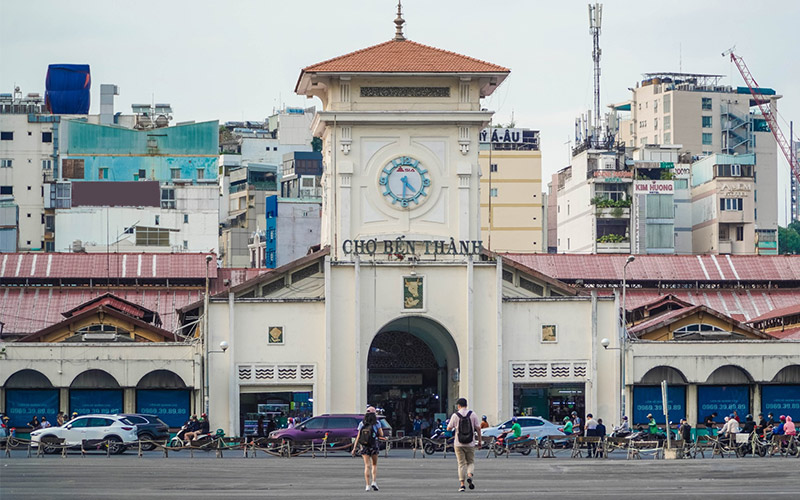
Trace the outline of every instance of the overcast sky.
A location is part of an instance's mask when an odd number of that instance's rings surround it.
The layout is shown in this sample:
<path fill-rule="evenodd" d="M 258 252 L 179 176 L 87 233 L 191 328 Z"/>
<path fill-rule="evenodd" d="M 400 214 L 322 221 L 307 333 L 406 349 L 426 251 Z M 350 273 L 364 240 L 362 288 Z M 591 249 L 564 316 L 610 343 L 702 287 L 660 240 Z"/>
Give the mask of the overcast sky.
<path fill-rule="evenodd" d="M 292 93 L 301 67 L 391 39 L 394 33 L 395 0 L 277 1 L 257 0 L 20 1 L 0 0 L 0 92 L 11 92 L 16 84 L 25 92 L 42 92 L 48 63 L 89 63 L 92 71 L 92 113 L 99 112 L 99 84 L 114 83 L 121 87 L 115 110 L 129 113 L 132 102 L 171 102 L 176 120 L 262 120 L 281 105 L 304 106 L 315 103 Z M 592 106 L 591 39 L 588 30 L 587 1 L 404 0 L 405 34 L 411 40 L 490 61 L 511 68 L 511 75 L 483 106 L 496 111 L 495 122 L 508 123 L 513 115 L 518 126 L 541 130 L 545 184 L 550 174 L 568 163 L 566 142 L 572 138 L 575 117 Z M 668 2 L 606 0 L 603 13 L 601 103 L 605 105 L 629 98 L 628 90 L 647 72 L 694 72 L 726 75 L 724 83 L 744 85 L 735 67 L 720 54 L 734 44 L 760 85 L 771 87 L 784 96 L 778 104 L 786 136 L 789 132 L 788 120 L 796 121 L 796 136 L 800 134 L 800 36 L 798 32 L 800 1 L 673 0 Z M 788 178 L 788 165 L 781 155 L 779 165 L 785 185 Z"/>

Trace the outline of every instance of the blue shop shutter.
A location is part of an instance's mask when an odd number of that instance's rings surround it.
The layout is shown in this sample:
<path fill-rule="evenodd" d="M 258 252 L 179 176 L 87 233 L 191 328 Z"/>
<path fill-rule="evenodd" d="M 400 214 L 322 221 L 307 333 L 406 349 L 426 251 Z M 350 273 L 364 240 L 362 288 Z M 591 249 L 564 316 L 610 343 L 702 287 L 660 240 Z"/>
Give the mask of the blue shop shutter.
<path fill-rule="evenodd" d="M 724 422 L 724 418 L 736 410 L 740 418 L 740 421 L 744 421 L 744 417 L 750 412 L 749 386 L 745 385 L 735 385 L 729 386 L 712 385 L 708 386 L 698 386 L 698 420 L 702 422 L 705 418 L 716 411 L 717 415 L 715 422 L 720 423 Z"/>
<path fill-rule="evenodd" d="M 766 418 L 768 413 L 773 413 L 776 419 L 781 415 L 791 415 L 793 419 L 797 418 L 800 419 L 800 385 L 764 385 L 762 388 L 762 412 Z"/>
<path fill-rule="evenodd" d="M 633 394 L 633 408 L 632 423 L 637 424 L 645 424 L 648 422 L 647 415 L 651 412 L 657 423 L 662 425 L 665 424 L 665 418 L 663 414 L 663 406 L 660 386 L 635 386 Z M 668 386 L 668 403 L 669 417 L 672 422 L 677 422 L 686 416 L 686 386 Z"/>
<path fill-rule="evenodd" d="M 190 390 L 157 389 L 137 390 L 137 412 L 140 413 L 156 415 L 170 427 L 175 428 L 182 426 L 189 418 L 190 414 Z M 213 426 L 213 420 L 209 421 Z"/>
<path fill-rule="evenodd" d="M 76 411 L 79 415 L 92 414 L 110 414 L 121 413 L 123 410 L 123 391 L 116 389 L 70 389 L 70 414 Z"/>
<path fill-rule="evenodd" d="M 37 416 L 41 419 L 44 415 L 55 426 L 57 414 L 59 410 L 59 389 L 6 389 L 6 413 L 9 417 L 10 426 L 19 428 L 24 427 L 32 420 L 33 416 Z"/>

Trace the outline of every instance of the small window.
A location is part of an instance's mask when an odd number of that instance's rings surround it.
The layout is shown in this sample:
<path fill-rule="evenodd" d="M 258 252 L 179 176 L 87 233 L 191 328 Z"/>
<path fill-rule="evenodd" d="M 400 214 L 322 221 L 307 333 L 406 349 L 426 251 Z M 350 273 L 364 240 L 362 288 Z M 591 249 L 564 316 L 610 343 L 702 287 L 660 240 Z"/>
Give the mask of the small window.
<path fill-rule="evenodd" d="M 273 151 L 277 151 L 278 149 L 278 147 L 273 147 Z"/>
<path fill-rule="evenodd" d="M 154 222 L 155 225 L 159 225 L 160 223 L 160 217 L 159 215 L 155 215 Z"/>
<path fill-rule="evenodd" d="M 666 130 L 670 130 L 671 126 L 671 116 L 665 116 L 663 119 L 663 129 Z"/>
<path fill-rule="evenodd" d="M 41 160 L 41 165 L 43 170 L 51 170 L 52 168 L 52 160 L 48 159 L 43 159 L 45 160 Z"/>
<path fill-rule="evenodd" d="M 712 126 L 713 121 L 713 117 L 711 116 L 702 116 L 702 128 L 711 128 Z"/>
<path fill-rule="evenodd" d="M 188 240 L 183 240 L 183 248 L 184 250 L 188 250 L 189 246 L 188 244 Z"/>
<path fill-rule="evenodd" d="M 181 177 L 181 169 L 179 168 L 172 168 L 171 171 L 171 179 L 180 179 Z"/>
<path fill-rule="evenodd" d="M 542 325 L 541 330 L 541 342 L 556 342 L 557 338 L 556 325 Z"/>
<path fill-rule="evenodd" d="M 11 132 L 0 132 L 0 140 L 6 141 L 10 141 L 13 140 L 13 135 L 14 135 L 13 131 L 9 131 Z"/>
<path fill-rule="evenodd" d="M 170 188 L 161 189 L 161 209 L 176 209 L 175 194 L 175 190 Z"/>
<path fill-rule="evenodd" d="M 490 172 L 497 172 L 497 164 L 493 163 L 491 164 L 490 165 Z"/>
<path fill-rule="evenodd" d="M 671 144 L 671 133 L 667 132 L 666 131 L 663 135 L 663 143 L 666 144 Z"/>
<path fill-rule="evenodd" d="M 497 197 L 498 195 L 498 189 L 496 188 L 491 188 L 490 191 L 490 196 L 493 197 Z"/>
<path fill-rule="evenodd" d="M 11 168 L 13 163 L 12 159 L 0 159 L 0 168 Z"/>
<path fill-rule="evenodd" d="M 52 132 L 42 132 L 42 143 L 52 143 Z"/>
<path fill-rule="evenodd" d="M 705 145 L 709 145 L 713 144 L 713 137 L 712 133 L 702 133 L 702 144 Z"/>
<path fill-rule="evenodd" d="M 188 214 L 184 214 L 183 219 L 184 224 L 189 223 L 189 216 Z"/>
<path fill-rule="evenodd" d="M 144 169 L 139 169 L 138 172 L 138 179 L 141 180 L 146 179 L 146 170 Z"/>
<path fill-rule="evenodd" d="M 197 169 L 197 179 L 199 180 L 203 180 L 204 178 L 204 170 L 202 169 Z"/>
<path fill-rule="evenodd" d="M 744 241 L 744 227 L 742 226 L 737 226 L 736 231 L 736 240 L 739 241 Z"/>
<path fill-rule="evenodd" d="M 712 99 L 710 98 L 702 98 L 702 109 L 705 110 L 712 110 Z"/>
<path fill-rule="evenodd" d="M 0 195 L 13 195 L 13 186 L 0 186 Z"/>
<path fill-rule="evenodd" d="M 100 180 L 109 178 L 108 169 L 107 167 L 102 167 L 98 169 L 98 179 Z"/>

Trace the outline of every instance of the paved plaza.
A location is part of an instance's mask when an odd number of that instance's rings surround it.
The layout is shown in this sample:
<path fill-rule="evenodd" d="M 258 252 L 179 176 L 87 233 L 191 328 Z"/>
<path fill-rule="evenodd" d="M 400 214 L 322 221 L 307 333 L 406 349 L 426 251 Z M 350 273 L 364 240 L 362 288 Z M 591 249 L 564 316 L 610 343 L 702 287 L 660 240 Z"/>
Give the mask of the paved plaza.
<path fill-rule="evenodd" d="M 538 459 L 534 457 L 477 458 L 476 491 L 457 492 L 456 463 L 453 455 L 413 459 L 407 450 L 393 450 L 391 458 L 381 457 L 378 481 L 380 492 L 363 492 L 363 461 L 341 454 L 325 458 L 305 456 L 289 459 L 261 456 L 246 459 L 235 453 L 218 460 L 213 453 L 174 453 L 166 460 L 160 453 L 151 453 L 142 458 L 130 453 L 108 458 L 99 453 L 85 457 L 72 453 L 66 458 L 55 456 L 27 458 L 24 452 L 15 452 L 11 458 L 0 459 L 0 496 L 3 500 L 77 498 L 84 499 L 131 498 L 142 499 L 255 498 L 351 498 L 363 495 L 383 495 L 393 499 L 494 498 L 686 498 L 796 498 L 800 489 L 799 458 L 724 458 L 673 461 L 663 460 L 640 460 Z"/>

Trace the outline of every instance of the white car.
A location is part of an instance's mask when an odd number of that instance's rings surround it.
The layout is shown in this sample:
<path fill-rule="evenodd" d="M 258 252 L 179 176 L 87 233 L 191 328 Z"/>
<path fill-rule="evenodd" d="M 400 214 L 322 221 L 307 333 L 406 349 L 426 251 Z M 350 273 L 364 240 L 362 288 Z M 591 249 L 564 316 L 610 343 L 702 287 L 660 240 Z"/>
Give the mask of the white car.
<path fill-rule="evenodd" d="M 516 421 L 521 425 L 522 436 L 527 434 L 534 438 L 538 439 L 547 436 L 563 436 L 562 428 L 541 417 L 537 417 L 519 416 Z M 482 431 L 482 435 L 488 437 L 496 437 L 505 431 L 510 430 L 513 424 L 511 419 L 497 426 L 487 428 Z"/>
<path fill-rule="evenodd" d="M 57 443 L 59 439 L 64 439 L 67 446 L 72 447 L 80 447 L 83 440 L 109 440 L 110 453 L 119 454 L 126 450 L 126 444 L 138 441 L 137 427 L 125 418 L 117 415 L 94 414 L 76 417 L 62 426 L 35 430 L 31 432 L 31 441 L 37 446 L 43 446 L 45 453 L 56 453 L 61 449 L 56 446 L 48 446 L 48 443 Z"/>

